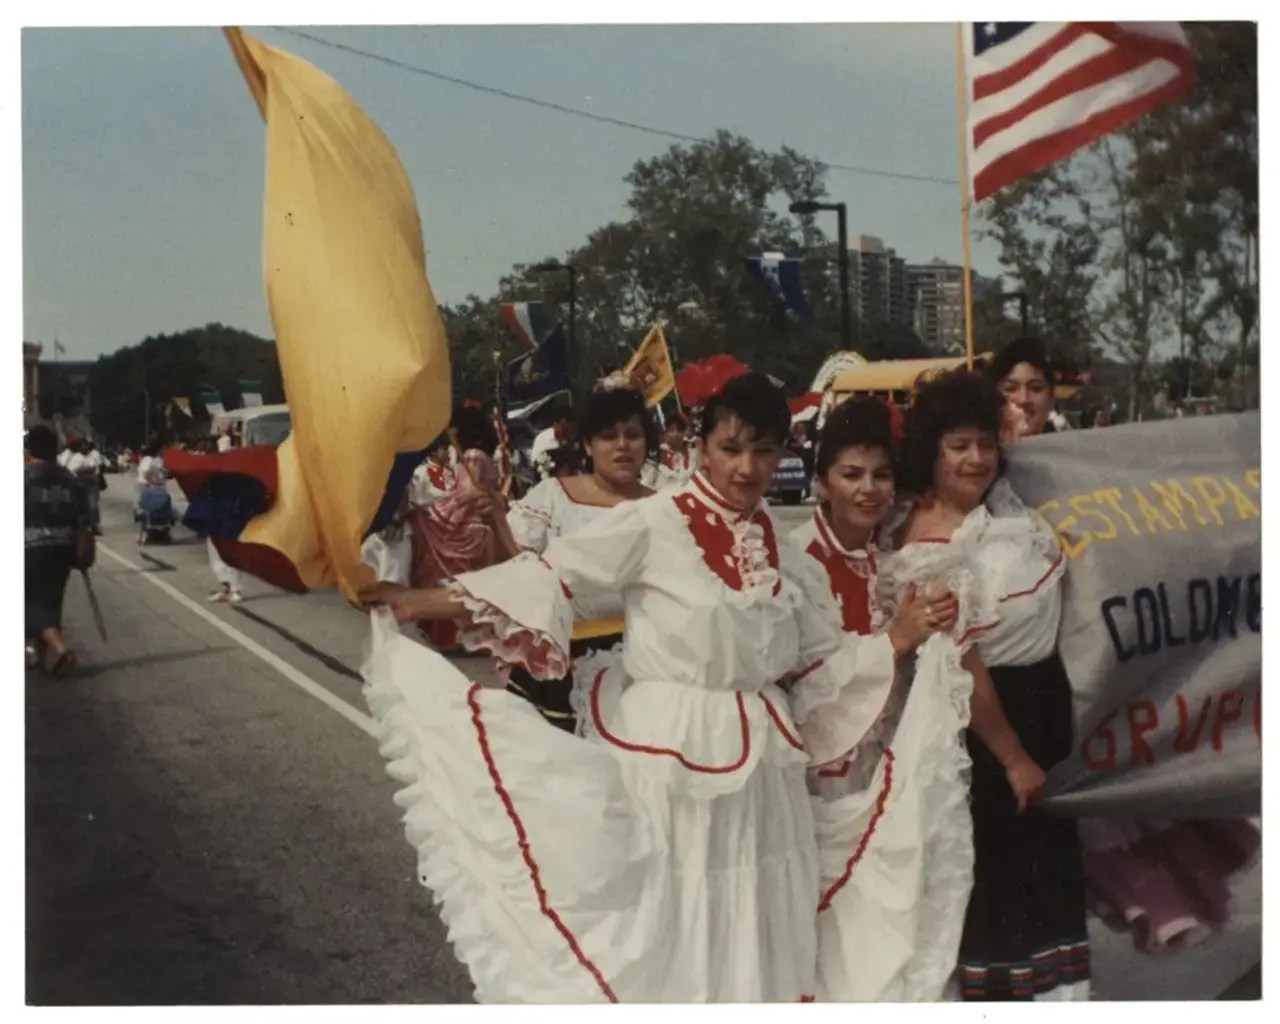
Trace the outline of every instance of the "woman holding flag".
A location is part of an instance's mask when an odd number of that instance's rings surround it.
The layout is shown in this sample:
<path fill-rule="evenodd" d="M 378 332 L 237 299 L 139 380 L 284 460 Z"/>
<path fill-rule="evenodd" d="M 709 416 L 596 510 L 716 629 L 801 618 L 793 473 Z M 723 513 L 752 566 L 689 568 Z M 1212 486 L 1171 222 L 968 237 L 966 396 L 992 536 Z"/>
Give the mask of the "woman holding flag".
<path fill-rule="evenodd" d="M 593 735 L 584 739 L 549 727 L 528 703 L 509 693 L 473 685 L 442 657 L 397 634 L 387 613 L 376 613 L 366 692 L 393 776 L 409 785 L 398 797 L 410 841 L 418 848 L 420 881 L 434 891 L 481 1002 L 739 1002 L 812 1000 L 817 947 L 815 904 L 820 878 L 814 823 L 805 781 L 807 764 L 837 761 L 858 744 L 884 708 L 900 660 L 928 635 L 918 630 L 863 638 L 835 629 L 830 592 L 805 555 L 779 537 L 763 500 L 790 426 L 786 401 L 765 377 L 753 374 L 731 381 L 705 407 L 701 429 L 702 471 L 682 490 L 620 504 L 575 533 L 552 540 L 541 557 L 529 554 L 430 591 L 369 590 L 366 599 L 386 602 L 399 620 L 469 616 L 463 640 L 545 679 L 566 675 L 574 611 L 616 594 L 624 607 L 627 641 L 621 658 L 593 678 L 587 702 Z M 790 700 L 777 681 L 791 677 Z"/>

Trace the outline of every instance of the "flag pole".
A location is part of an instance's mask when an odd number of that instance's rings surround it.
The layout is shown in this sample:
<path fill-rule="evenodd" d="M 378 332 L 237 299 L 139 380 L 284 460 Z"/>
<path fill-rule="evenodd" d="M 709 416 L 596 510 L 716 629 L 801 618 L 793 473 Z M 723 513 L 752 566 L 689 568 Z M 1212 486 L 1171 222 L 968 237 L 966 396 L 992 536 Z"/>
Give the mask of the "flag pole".
<path fill-rule="evenodd" d="M 964 34 L 964 23 L 957 22 L 955 34 L 957 125 L 959 179 L 961 195 L 961 213 L 963 268 L 963 289 L 966 365 L 969 370 L 973 369 L 974 359 L 970 221 L 971 213 L 971 193 L 968 168 L 967 101 L 967 79 L 965 69 Z"/>

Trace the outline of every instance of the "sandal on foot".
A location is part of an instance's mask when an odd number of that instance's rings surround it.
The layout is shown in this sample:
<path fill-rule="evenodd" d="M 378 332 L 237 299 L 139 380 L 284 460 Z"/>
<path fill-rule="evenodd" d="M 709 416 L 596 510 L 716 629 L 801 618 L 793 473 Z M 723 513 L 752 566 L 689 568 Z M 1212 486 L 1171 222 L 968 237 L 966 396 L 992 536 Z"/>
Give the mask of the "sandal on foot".
<path fill-rule="evenodd" d="M 52 666 L 51 673 L 53 677 L 59 679 L 63 678 L 75 667 L 76 661 L 74 653 L 68 650 L 58 657 Z"/>

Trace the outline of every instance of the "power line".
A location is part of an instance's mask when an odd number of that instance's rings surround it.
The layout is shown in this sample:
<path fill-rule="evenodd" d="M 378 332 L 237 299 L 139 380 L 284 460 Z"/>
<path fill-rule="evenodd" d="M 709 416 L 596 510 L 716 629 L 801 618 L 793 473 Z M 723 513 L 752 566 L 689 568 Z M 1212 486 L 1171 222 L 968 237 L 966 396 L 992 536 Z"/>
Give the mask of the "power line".
<path fill-rule="evenodd" d="M 600 114 L 506 90 L 408 63 L 388 56 L 319 37 L 297 29 L 275 26 L 273 30 L 330 48 L 460 87 L 564 114 L 672 140 L 698 143 L 713 141 L 705 137 L 692 135 Z M 956 187 L 956 179 L 906 173 L 855 165 L 822 161 L 823 165 L 830 169 L 867 176 Z"/>

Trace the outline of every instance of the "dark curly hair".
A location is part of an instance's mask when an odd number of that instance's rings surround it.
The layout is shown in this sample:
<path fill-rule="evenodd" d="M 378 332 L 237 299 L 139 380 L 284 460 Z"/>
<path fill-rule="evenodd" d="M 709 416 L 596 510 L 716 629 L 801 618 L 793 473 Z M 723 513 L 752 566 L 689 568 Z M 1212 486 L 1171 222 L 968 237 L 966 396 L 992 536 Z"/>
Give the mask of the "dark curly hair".
<path fill-rule="evenodd" d="M 453 426 L 460 448 L 464 451 L 476 449 L 490 455 L 498 446 L 498 439 L 495 429 L 483 409 L 475 406 L 463 406 L 454 411 Z"/>
<path fill-rule="evenodd" d="M 26 451 L 35 458 L 46 462 L 55 462 L 58 454 L 58 441 L 56 433 L 48 427 L 43 425 L 35 425 L 26 433 L 24 446 Z"/>
<path fill-rule="evenodd" d="M 1051 386 L 1054 380 L 1053 365 L 1044 344 L 1037 339 L 1029 337 L 1021 337 L 1007 344 L 991 361 L 988 366 L 988 376 L 994 381 L 998 383 L 1008 376 L 1017 365 L 1025 363 L 1033 367 L 1042 373 Z"/>
<path fill-rule="evenodd" d="M 583 402 L 576 425 L 576 436 L 585 456 L 587 444 L 591 438 L 637 417 L 644 430 L 647 455 L 653 456 L 659 448 L 659 438 L 655 422 L 645 405 L 643 396 L 637 391 L 627 388 L 593 391 Z"/>
<path fill-rule="evenodd" d="M 896 481 L 901 490 L 917 496 L 925 494 L 932 488 L 943 435 L 959 429 L 976 428 L 998 437 L 1004 400 L 993 380 L 984 374 L 957 369 L 918 386 L 913 401 L 904 418 L 904 437 L 900 447 Z M 1002 455 L 999 470 L 1003 472 L 1004 464 Z"/>
<path fill-rule="evenodd" d="M 785 395 L 766 375 L 756 372 L 751 372 L 728 381 L 720 392 L 708 400 L 704 405 L 699 426 L 699 436 L 704 442 L 720 423 L 736 418 L 748 430 L 753 441 L 771 440 L 783 445 L 790 436 L 791 417 Z"/>
<path fill-rule="evenodd" d="M 895 452 L 892 433 L 892 415 L 887 405 L 879 399 L 866 396 L 854 396 L 836 407 L 829 415 L 820 433 L 815 464 L 815 475 L 825 477 L 843 450 L 852 447 L 880 448 L 892 457 Z"/>

